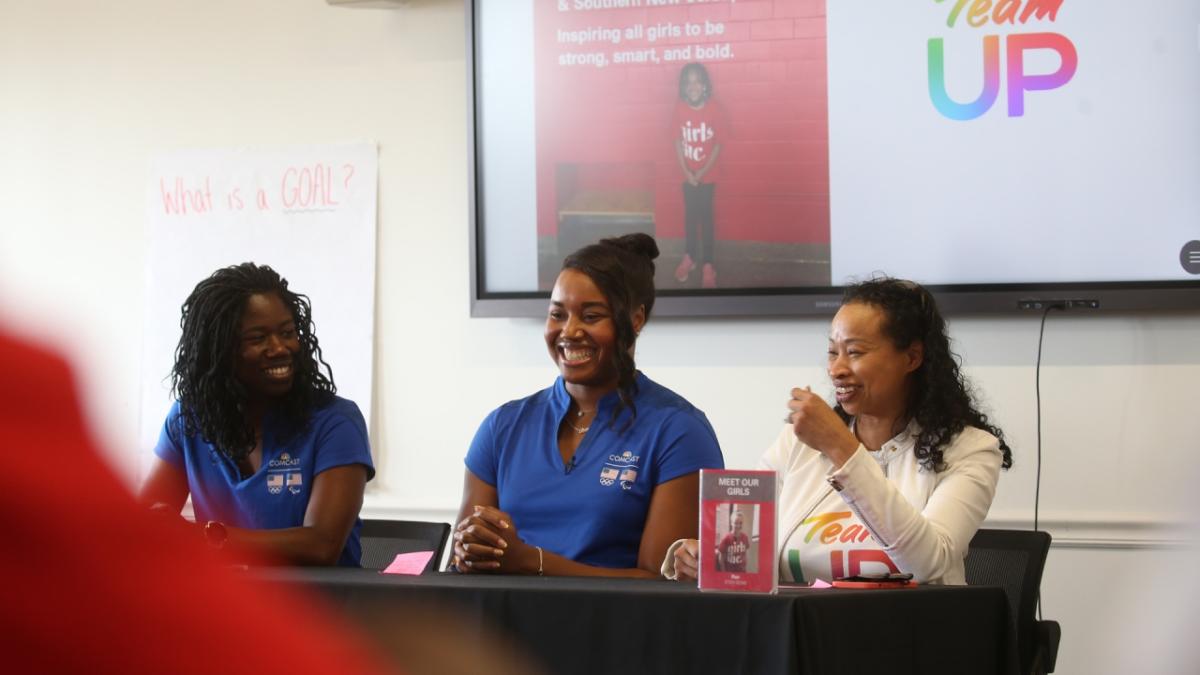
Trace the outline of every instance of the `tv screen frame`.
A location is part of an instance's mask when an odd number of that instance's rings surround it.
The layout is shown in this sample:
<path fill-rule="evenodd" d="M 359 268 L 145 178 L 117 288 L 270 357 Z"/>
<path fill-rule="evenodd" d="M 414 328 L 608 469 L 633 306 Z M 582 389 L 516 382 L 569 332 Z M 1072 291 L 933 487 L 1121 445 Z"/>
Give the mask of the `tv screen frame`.
<path fill-rule="evenodd" d="M 1113 281 L 927 284 L 946 314 L 1025 315 L 1043 311 L 1049 306 L 1100 312 L 1189 311 L 1200 309 L 1200 276 L 1194 279 Z M 480 143 L 480 85 L 478 8 L 490 0 L 466 0 L 466 51 L 468 115 L 468 171 L 470 279 L 470 316 L 475 317 L 544 317 L 550 290 L 518 291 L 497 291 L 486 288 L 488 264 L 483 248 L 489 219 L 482 206 L 488 186 L 483 182 L 481 158 L 490 151 Z M 682 317 L 816 317 L 832 315 L 840 305 L 844 285 L 821 286 L 772 286 L 753 288 L 682 289 L 658 288 L 655 315 Z M 867 271 L 846 281 L 888 273 L 882 269 Z M 1200 240 L 1187 244 L 1200 251 Z M 1186 252 L 1180 251 L 1181 265 Z M 1200 239 L 1200 225 L 1195 238 Z"/>

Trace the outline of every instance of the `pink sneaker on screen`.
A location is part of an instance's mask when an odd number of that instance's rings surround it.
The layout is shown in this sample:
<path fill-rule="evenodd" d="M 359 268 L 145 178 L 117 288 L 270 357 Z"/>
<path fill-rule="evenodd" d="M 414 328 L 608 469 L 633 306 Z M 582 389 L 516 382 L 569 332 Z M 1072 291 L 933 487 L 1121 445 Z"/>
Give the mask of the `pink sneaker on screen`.
<path fill-rule="evenodd" d="M 702 272 L 702 288 L 714 289 L 717 288 L 716 274 L 715 269 L 711 263 L 705 263 Z"/>
<path fill-rule="evenodd" d="M 685 254 L 682 260 L 675 271 L 675 278 L 681 283 L 686 282 L 691 272 L 695 267 L 695 263 L 688 254 Z"/>

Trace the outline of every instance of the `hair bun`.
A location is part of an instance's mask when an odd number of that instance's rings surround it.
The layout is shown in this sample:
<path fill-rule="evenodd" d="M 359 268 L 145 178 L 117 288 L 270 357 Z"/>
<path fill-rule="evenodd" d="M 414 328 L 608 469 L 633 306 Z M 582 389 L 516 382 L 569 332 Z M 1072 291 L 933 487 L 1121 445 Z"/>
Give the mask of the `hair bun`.
<path fill-rule="evenodd" d="M 656 242 L 650 235 L 643 233 L 634 233 L 617 237 L 600 240 L 601 245 L 611 246 L 643 256 L 652 261 L 658 257 L 660 252 Z"/>

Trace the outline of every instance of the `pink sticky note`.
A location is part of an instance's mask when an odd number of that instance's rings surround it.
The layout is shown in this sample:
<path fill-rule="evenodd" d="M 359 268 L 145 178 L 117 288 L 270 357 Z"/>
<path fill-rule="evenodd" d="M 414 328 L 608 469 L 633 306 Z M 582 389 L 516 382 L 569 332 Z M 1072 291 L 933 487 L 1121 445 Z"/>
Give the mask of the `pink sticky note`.
<path fill-rule="evenodd" d="M 814 589 L 823 589 L 832 588 L 833 585 L 818 578 L 813 581 L 809 588 Z"/>
<path fill-rule="evenodd" d="M 386 574 L 395 574 L 420 575 L 433 555 L 434 551 L 417 551 L 419 552 L 402 553 L 397 555 L 392 563 L 380 572 Z"/>

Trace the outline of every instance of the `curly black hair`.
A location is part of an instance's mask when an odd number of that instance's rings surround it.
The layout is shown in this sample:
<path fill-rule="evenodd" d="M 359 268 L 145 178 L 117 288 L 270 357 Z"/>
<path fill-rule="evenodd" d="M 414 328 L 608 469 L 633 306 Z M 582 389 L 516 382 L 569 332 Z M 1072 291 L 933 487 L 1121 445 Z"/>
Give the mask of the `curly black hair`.
<path fill-rule="evenodd" d="M 988 431 L 997 438 L 1003 454 L 1002 467 L 1012 467 L 1012 453 L 1000 429 L 989 422 L 988 417 L 977 409 L 970 384 L 960 370 L 960 358 L 951 349 L 946 324 L 931 293 L 922 286 L 911 281 L 881 277 L 848 286 L 844 291 L 843 304 L 862 303 L 881 309 L 885 316 L 883 330 L 897 349 L 906 349 L 915 342 L 923 343 L 923 361 L 912 374 L 911 394 L 908 402 L 907 417 L 915 419 L 920 429 L 914 452 L 924 470 L 944 471 L 943 448 L 968 425 Z M 848 424 L 851 417 L 839 404 L 834 409 Z"/>
<path fill-rule="evenodd" d="M 695 72 L 703 88 L 701 102 L 707 102 L 712 95 L 713 91 L 712 83 L 708 70 L 702 63 L 696 62 L 692 62 L 687 64 L 681 69 L 679 77 L 679 99 L 687 101 L 687 95 L 686 90 L 688 77 L 690 73 Z"/>
<path fill-rule="evenodd" d="M 596 285 L 604 295 L 611 311 L 615 330 L 615 348 L 612 356 L 618 375 L 618 389 L 619 403 L 613 413 L 613 424 L 623 408 L 628 407 L 632 415 L 625 428 L 636 418 L 637 413 L 633 398 L 637 393 L 635 360 L 630 352 L 637 338 L 631 319 L 639 307 L 643 308 L 645 321 L 649 321 L 655 300 L 655 260 L 659 255 L 659 249 L 653 237 L 643 233 L 635 233 L 613 238 L 602 239 L 599 243 L 587 246 L 567 256 L 561 269 L 574 269 L 586 274 Z"/>
<path fill-rule="evenodd" d="M 276 407 L 284 419 L 285 437 L 289 437 L 305 428 L 313 410 L 329 401 L 336 392 L 331 369 L 324 360 L 313 326 L 310 303 L 306 296 L 289 290 L 287 281 L 268 266 L 248 262 L 218 270 L 197 285 L 181 307 L 181 336 L 175 352 L 175 362 L 171 372 L 172 392 L 179 402 L 185 433 L 189 435 L 199 432 L 203 439 L 234 460 L 245 458 L 255 447 L 255 429 L 247 418 L 248 392 L 234 374 L 234 361 L 239 342 L 240 323 L 248 298 L 256 294 L 276 294 L 289 309 L 295 324 L 301 350 L 293 359 L 294 384 Z"/>

